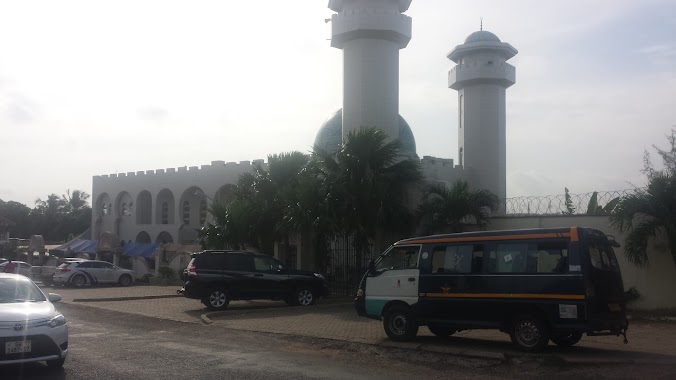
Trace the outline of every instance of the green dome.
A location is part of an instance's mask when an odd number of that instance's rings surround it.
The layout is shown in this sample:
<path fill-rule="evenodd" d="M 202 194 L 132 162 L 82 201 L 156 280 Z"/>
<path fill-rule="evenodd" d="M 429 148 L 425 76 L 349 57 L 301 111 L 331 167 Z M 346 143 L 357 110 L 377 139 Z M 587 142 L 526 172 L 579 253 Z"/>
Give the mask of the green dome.
<path fill-rule="evenodd" d="M 338 109 L 321 127 L 316 136 L 314 145 L 333 153 L 338 151 L 342 145 L 342 109 Z M 414 135 L 409 125 L 400 114 L 399 116 L 399 139 L 401 143 L 402 153 L 416 155 L 416 147 Z"/>

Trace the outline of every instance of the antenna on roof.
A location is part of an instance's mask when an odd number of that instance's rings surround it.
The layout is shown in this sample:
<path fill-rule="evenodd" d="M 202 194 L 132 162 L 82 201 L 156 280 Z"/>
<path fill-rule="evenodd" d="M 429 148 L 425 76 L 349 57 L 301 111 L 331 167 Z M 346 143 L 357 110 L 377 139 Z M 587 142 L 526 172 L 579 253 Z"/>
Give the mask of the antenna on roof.
<path fill-rule="evenodd" d="M 480 17 L 480 31 L 484 30 L 482 29 L 483 23 L 483 17 Z"/>

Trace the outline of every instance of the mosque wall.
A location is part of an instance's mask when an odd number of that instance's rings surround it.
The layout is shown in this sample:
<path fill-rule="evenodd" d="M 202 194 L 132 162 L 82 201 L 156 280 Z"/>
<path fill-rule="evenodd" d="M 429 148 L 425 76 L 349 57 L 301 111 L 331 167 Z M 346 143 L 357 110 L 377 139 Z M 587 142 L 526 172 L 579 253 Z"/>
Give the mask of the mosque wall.
<path fill-rule="evenodd" d="M 233 162 L 215 161 L 208 165 L 162 169 L 94 176 L 92 188 L 93 209 L 92 216 L 92 232 L 94 240 L 104 232 L 115 232 L 122 240 L 136 242 L 178 242 L 196 238 L 194 229 L 199 229 L 210 218 L 207 211 L 213 200 L 225 200 L 228 196 L 227 184 L 235 184 L 240 176 L 252 170 L 254 164 L 266 165 L 263 160 L 252 161 Z"/>

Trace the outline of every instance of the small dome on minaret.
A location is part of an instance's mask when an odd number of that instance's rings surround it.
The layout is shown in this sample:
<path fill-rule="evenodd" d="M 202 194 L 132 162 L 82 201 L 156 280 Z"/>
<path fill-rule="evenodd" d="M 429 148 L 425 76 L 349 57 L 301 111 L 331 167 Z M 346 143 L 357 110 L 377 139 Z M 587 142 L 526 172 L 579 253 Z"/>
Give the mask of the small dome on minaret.
<path fill-rule="evenodd" d="M 488 31 L 481 30 L 475 32 L 471 34 L 466 38 L 465 43 L 486 42 L 496 42 L 500 43 L 501 41 L 496 35 Z"/>

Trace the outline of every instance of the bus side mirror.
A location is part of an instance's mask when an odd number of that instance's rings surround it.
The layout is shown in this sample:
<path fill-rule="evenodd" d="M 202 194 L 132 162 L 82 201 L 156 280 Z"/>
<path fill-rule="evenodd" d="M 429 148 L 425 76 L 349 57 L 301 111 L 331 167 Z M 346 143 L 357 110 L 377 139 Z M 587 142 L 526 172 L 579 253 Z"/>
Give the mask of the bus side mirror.
<path fill-rule="evenodd" d="M 368 274 L 375 274 L 375 264 L 373 260 L 369 260 L 368 265 Z"/>

